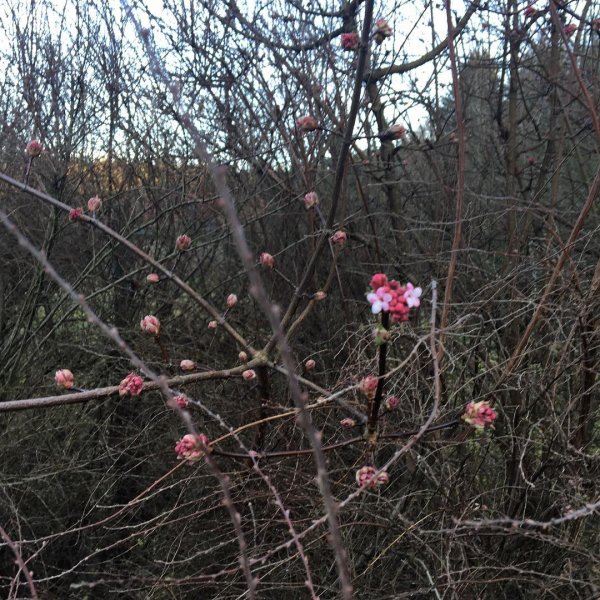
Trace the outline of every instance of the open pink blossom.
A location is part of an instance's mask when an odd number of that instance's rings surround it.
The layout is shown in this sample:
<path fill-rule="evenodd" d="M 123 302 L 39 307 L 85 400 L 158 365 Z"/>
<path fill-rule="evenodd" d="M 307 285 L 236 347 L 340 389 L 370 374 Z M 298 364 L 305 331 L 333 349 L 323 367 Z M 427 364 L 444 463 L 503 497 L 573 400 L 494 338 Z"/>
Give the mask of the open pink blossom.
<path fill-rule="evenodd" d="M 373 314 L 378 314 L 382 311 L 387 312 L 389 311 L 390 303 L 393 299 L 392 295 L 388 292 L 386 287 L 380 287 L 374 292 L 368 294 L 367 299 L 371 304 L 371 309 Z"/>
<path fill-rule="evenodd" d="M 144 384 L 142 377 L 139 376 L 132 372 L 127 375 L 121 382 L 119 385 L 119 395 L 122 397 L 127 395 L 136 396 L 140 395 L 141 391 L 143 390 Z"/>
<path fill-rule="evenodd" d="M 195 369 L 196 365 L 194 361 L 187 359 L 183 359 L 180 363 L 180 368 L 185 371 L 190 371 Z"/>
<path fill-rule="evenodd" d="M 347 33 L 341 33 L 341 47 L 345 50 L 349 51 L 354 50 L 358 48 L 360 44 L 360 35 L 356 32 L 351 32 Z"/>
<path fill-rule="evenodd" d="M 191 247 L 192 241 L 190 237 L 185 234 L 181 234 L 183 235 L 178 236 L 176 240 L 176 247 L 180 252 L 187 251 Z"/>
<path fill-rule="evenodd" d="M 319 123 L 314 117 L 310 115 L 305 116 L 301 117 L 296 120 L 296 126 L 300 132 L 311 132 L 319 128 Z"/>
<path fill-rule="evenodd" d="M 422 287 L 414 287 L 412 283 L 408 282 L 405 287 L 404 296 L 406 303 L 409 308 L 415 308 L 420 306 L 420 298 L 422 294 Z"/>
<path fill-rule="evenodd" d="M 102 206 L 102 201 L 97 195 L 95 196 L 90 198 L 87 203 L 88 210 L 91 212 L 95 212 L 99 210 Z"/>
<path fill-rule="evenodd" d="M 152 315 L 146 315 L 140 322 L 140 326 L 143 331 L 152 335 L 158 336 L 160 331 L 160 321 L 156 316 Z"/>
<path fill-rule="evenodd" d="M 358 485 L 362 488 L 375 488 L 379 486 L 387 484 L 389 481 L 389 474 L 385 471 L 379 471 L 374 467 L 369 465 L 365 465 L 356 472 L 356 480 Z"/>
<path fill-rule="evenodd" d="M 473 402 L 472 401 L 467 404 L 464 414 L 462 415 L 462 419 L 477 429 L 483 429 L 488 426 L 492 426 L 497 417 L 497 414 L 487 401 Z"/>
<path fill-rule="evenodd" d="M 209 439 L 203 434 L 195 435 L 191 434 L 187 434 L 175 445 L 175 451 L 179 458 L 192 462 L 197 461 L 205 455 L 205 449 L 208 450 Z"/>
<path fill-rule="evenodd" d="M 39 140 L 33 139 L 26 145 L 25 153 L 29 156 L 33 158 L 40 156 L 43 150 L 43 147 Z"/>
<path fill-rule="evenodd" d="M 74 376 L 72 372 L 68 369 L 62 369 L 55 372 L 55 381 L 58 387 L 61 387 L 65 389 L 71 389 L 74 385 Z"/>

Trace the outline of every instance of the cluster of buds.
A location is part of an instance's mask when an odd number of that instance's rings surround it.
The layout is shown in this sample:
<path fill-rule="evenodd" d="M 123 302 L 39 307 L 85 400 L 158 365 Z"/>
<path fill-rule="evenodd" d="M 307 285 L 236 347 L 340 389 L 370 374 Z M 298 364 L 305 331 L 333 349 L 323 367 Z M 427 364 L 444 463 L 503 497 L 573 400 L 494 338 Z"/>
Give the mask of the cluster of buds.
<path fill-rule="evenodd" d="M 356 426 L 356 422 L 354 419 L 350 418 L 345 418 L 341 420 L 340 421 L 340 426 L 345 429 L 350 429 L 355 427 Z"/>
<path fill-rule="evenodd" d="M 273 269 L 275 265 L 275 261 L 274 257 L 270 254 L 266 252 L 262 252 L 259 257 L 259 261 L 262 266 L 266 268 Z"/>
<path fill-rule="evenodd" d="M 359 390 L 368 398 L 366 399 L 372 400 L 375 396 L 379 381 L 377 377 L 373 374 L 369 374 L 360 381 L 359 386 Z"/>
<path fill-rule="evenodd" d="M 189 400 L 187 396 L 183 394 L 178 395 L 174 396 L 173 401 L 179 408 L 183 409 L 187 408 L 189 404 Z"/>
<path fill-rule="evenodd" d="M 196 366 L 195 362 L 189 359 L 183 359 L 180 363 L 180 368 L 185 371 L 189 371 L 193 370 L 197 367 Z"/>
<path fill-rule="evenodd" d="M 151 315 L 146 315 L 140 322 L 140 326 L 143 331 L 152 335 L 158 336 L 160 331 L 160 323 L 159 319 L 155 316 Z"/>
<path fill-rule="evenodd" d="M 79 220 L 83 215 L 83 209 L 78 207 L 79 208 L 76 208 L 70 209 L 68 217 L 71 222 L 73 222 Z"/>
<path fill-rule="evenodd" d="M 376 346 L 380 346 L 387 343 L 391 339 L 391 334 L 389 330 L 388 330 L 379 323 L 375 328 L 373 332 L 374 341 Z"/>
<path fill-rule="evenodd" d="M 192 241 L 190 237 L 185 234 L 181 234 L 183 235 L 178 236 L 176 240 L 176 247 L 180 252 L 187 251 L 191 247 Z"/>
<path fill-rule="evenodd" d="M 175 445 L 175 451 L 179 458 L 193 462 L 197 461 L 204 456 L 205 452 L 209 443 L 209 439 L 203 434 L 195 435 L 191 434 L 187 434 Z"/>
<path fill-rule="evenodd" d="M 374 40 L 376 44 L 381 45 L 386 38 L 391 37 L 393 32 L 391 27 L 385 19 L 378 19 L 375 23 L 374 33 L 373 34 Z"/>
<path fill-rule="evenodd" d="M 134 373 L 130 373 L 119 383 L 119 396 L 123 397 L 127 395 L 136 396 L 140 395 L 141 391 L 143 390 L 144 384 L 142 377 L 139 376 Z"/>
<path fill-rule="evenodd" d="M 406 128 L 399 124 L 394 124 L 384 131 L 379 133 L 379 137 L 382 141 L 395 140 L 399 140 L 403 138 L 406 134 Z"/>
<path fill-rule="evenodd" d="M 43 150 L 43 147 L 40 141 L 35 138 L 28 143 L 26 147 L 25 152 L 29 157 L 34 158 L 40 156 Z"/>
<path fill-rule="evenodd" d="M 72 372 L 68 369 L 62 369 L 55 372 L 55 381 L 58 387 L 61 387 L 65 389 L 71 389 L 74 385 L 74 376 Z"/>
<path fill-rule="evenodd" d="M 337 230 L 330 238 L 330 240 L 332 244 L 342 247 L 344 246 L 347 240 L 347 236 L 346 232 L 342 230 Z"/>
<path fill-rule="evenodd" d="M 359 47 L 360 43 L 360 35 L 356 32 L 351 32 L 347 33 L 341 33 L 341 46 L 343 50 L 350 51 L 355 50 Z"/>
<path fill-rule="evenodd" d="M 482 401 L 478 402 L 469 402 L 462 417 L 463 420 L 478 430 L 482 430 L 489 426 L 493 428 L 493 422 L 497 419 L 497 414 L 487 401 Z"/>
<path fill-rule="evenodd" d="M 96 196 L 90 198 L 87 203 L 88 210 L 93 213 L 97 212 L 102 206 L 102 202 L 101 198 L 96 195 Z"/>
<path fill-rule="evenodd" d="M 311 132 L 316 130 L 319 128 L 319 124 L 317 120 L 311 115 L 308 115 L 301 117 L 296 120 L 296 126 L 299 131 L 303 133 Z"/>
<path fill-rule="evenodd" d="M 387 396 L 384 401 L 384 404 L 386 408 L 390 411 L 394 410 L 399 406 L 400 402 L 399 398 L 396 396 Z"/>
<path fill-rule="evenodd" d="M 369 465 L 365 465 L 356 472 L 356 481 L 360 488 L 374 488 L 389 483 L 389 474 L 385 471 L 379 471 L 374 467 Z"/>
<path fill-rule="evenodd" d="M 394 321 L 407 321 L 409 309 L 420 305 L 420 298 L 423 290 L 419 287 L 414 287 L 412 283 L 408 283 L 404 288 L 397 282 L 393 280 L 388 280 L 387 276 L 381 272 L 373 276 L 370 282 L 371 292 L 367 294 L 367 299 L 371 305 L 372 314 L 378 314 L 381 312 L 389 312 Z"/>
<path fill-rule="evenodd" d="M 318 206 L 319 204 L 319 200 L 318 195 L 314 192 L 309 192 L 304 196 L 304 200 L 305 210 L 309 210 Z"/>

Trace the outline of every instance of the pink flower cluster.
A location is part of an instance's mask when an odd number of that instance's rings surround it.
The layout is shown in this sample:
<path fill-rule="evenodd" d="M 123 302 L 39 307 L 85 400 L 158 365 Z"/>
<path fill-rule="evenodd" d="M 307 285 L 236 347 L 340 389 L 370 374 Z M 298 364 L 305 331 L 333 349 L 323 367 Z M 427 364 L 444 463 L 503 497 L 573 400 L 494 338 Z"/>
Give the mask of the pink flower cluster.
<path fill-rule="evenodd" d="M 341 47 L 345 50 L 354 50 L 358 48 L 360 44 L 360 35 L 356 32 L 352 32 L 348 33 L 341 33 Z"/>
<path fill-rule="evenodd" d="M 374 39 L 377 44 L 380 45 L 382 44 L 385 38 L 391 37 L 393 32 L 391 27 L 385 19 L 379 19 L 375 21 L 374 35 Z"/>
<path fill-rule="evenodd" d="M 182 394 L 181 394 L 174 396 L 173 400 L 177 405 L 179 408 L 183 409 L 187 408 L 189 404 L 189 400 L 186 395 Z"/>
<path fill-rule="evenodd" d="M 381 312 L 389 312 L 394 321 L 407 321 L 409 309 L 420 305 L 420 298 L 423 290 L 419 287 L 415 288 L 412 283 L 408 283 L 404 288 L 397 282 L 393 280 L 388 280 L 387 276 L 381 272 L 373 276 L 369 285 L 373 291 L 367 294 L 367 299 L 371 305 L 372 314 L 378 314 Z"/>
<path fill-rule="evenodd" d="M 39 140 L 33 139 L 27 144 L 25 152 L 29 156 L 33 158 L 40 156 L 43 150 L 43 147 Z"/>
<path fill-rule="evenodd" d="M 296 120 L 296 126 L 300 132 L 309 132 L 317 130 L 319 128 L 319 124 L 317 120 L 311 115 L 307 115 L 302 117 L 301 117 Z"/>
<path fill-rule="evenodd" d="M 175 445 L 175 451 L 179 458 L 194 462 L 199 460 L 205 453 L 202 448 L 208 446 L 209 440 L 203 433 L 196 436 L 192 434 L 187 434 Z"/>
<path fill-rule="evenodd" d="M 376 375 L 369 374 L 360 381 L 359 386 L 359 390 L 369 399 L 373 399 L 375 396 L 379 381 Z"/>
<path fill-rule="evenodd" d="M 139 376 L 132 372 L 127 375 L 121 382 L 119 385 L 119 396 L 123 397 L 127 395 L 138 396 L 141 392 L 143 390 L 144 384 L 142 377 Z"/>
<path fill-rule="evenodd" d="M 156 316 L 152 315 L 146 315 L 140 322 L 140 326 L 143 331 L 152 335 L 158 336 L 160 331 L 160 321 Z"/>
<path fill-rule="evenodd" d="M 74 385 L 74 376 L 72 372 L 68 369 L 60 369 L 55 374 L 55 381 L 58 387 L 61 387 L 65 389 L 71 389 Z"/>
<path fill-rule="evenodd" d="M 389 483 L 389 474 L 385 471 L 379 471 L 374 467 L 369 465 L 365 465 L 356 472 L 356 480 L 358 485 L 362 488 L 374 488 Z"/>
<path fill-rule="evenodd" d="M 488 426 L 492 426 L 497 417 L 497 414 L 487 401 L 481 401 L 479 402 L 469 402 L 466 407 L 465 412 L 462 416 L 462 419 L 477 429 L 483 429 Z"/>

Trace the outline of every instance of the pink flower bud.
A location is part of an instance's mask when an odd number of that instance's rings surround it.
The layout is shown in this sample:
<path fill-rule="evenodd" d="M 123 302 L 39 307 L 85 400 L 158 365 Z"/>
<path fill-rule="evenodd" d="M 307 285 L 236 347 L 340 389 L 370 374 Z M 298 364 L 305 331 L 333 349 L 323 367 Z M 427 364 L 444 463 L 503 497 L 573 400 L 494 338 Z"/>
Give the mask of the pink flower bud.
<path fill-rule="evenodd" d="M 533 5 L 528 5 L 530 6 L 527 6 L 524 12 L 524 14 L 527 18 L 531 18 L 537 15 L 537 11 Z"/>
<path fill-rule="evenodd" d="M 176 240 L 176 248 L 180 251 L 182 252 L 188 250 L 191 246 L 192 242 L 191 238 L 187 235 L 185 234 L 181 234 L 183 235 L 178 236 Z"/>
<path fill-rule="evenodd" d="M 354 427 L 356 426 L 356 422 L 354 419 L 350 418 L 345 418 L 341 420 L 340 421 L 340 426 L 345 429 L 349 429 Z"/>
<path fill-rule="evenodd" d="M 359 382 L 359 390 L 369 399 L 373 399 L 375 395 L 378 385 L 378 379 L 374 374 L 369 374 Z"/>
<path fill-rule="evenodd" d="M 527 159 L 528 165 L 532 166 L 532 165 L 536 164 L 536 158 L 533 156 L 528 156 Z"/>
<path fill-rule="evenodd" d="M 43 150 L 42 144 L 38 140 L 34 139 L 29 142 L 26 147 L 25 151 L 27 155 L 33 158 L 40 156 Z"/>
<path fill-rule="evenodd" d="M 196 366 L 195 362 L 191 360 L 187 359 L 185 359 L 180 362 L 180 366 L 181 370 L 188 371 L 194 370 Z"/>
<path fill-rule="evenodd" d="M 193 462 L 197 461 L 204 456 L 205 452 L 209 450 L 208 445 L 210 440 L 203 434 L 195 435 L 191 434 L 187 434 L 175 445 L 175 451 L 179 458 Z"/>
<path fill-rule="evenodd" d="M 138 396 L 141 392 L 143 390 L 144 384 L 142 377 L 139 376 L 134 373 L 129 373 L 121 382 L 119 386 L 119 395 L 122 397 L 128 395 L 134 396 Z"/>
<path fill-rule="evenodd" d="M 391 411 L 396 409 L 399 405 L 400 401 L 398 397 L 394 396 L 389 396 L 385 399 L 384 403 L 387 409 Z"/>
<path fill-rule="evenodd" d="M 304 197 L 304 201 L 305 209 L 308 210 L 315 207 L 319 205 L 319 200 L 318 195 L 314 192 L 308 192 Z"/>
<path fill-rule="evenodd" d="M 304 133 L 305 132 L 310 132 L 319 129 L 319 124 L 315 118 L 309 114 L 305 116 L 301 117 L 296 120 L 296 125 L 299 131 Z"/>
<path fill-rule="evenodd" d="M 306 361 L 304 366 L 307 371 L 310 370 L 314 369 L 316 367 L 316 363 L 315 360 L 311 359 L 310 359 Z"/>
<path fill-rule="evenodd" d="M 244 351 L 240 351 L 238 357 L 241 363 L 246 363 L 248 360 L 248 356 L 246 352 Z"/>
<path fill-rule="evenodd" d="M 69 211 L 69 215 L 68 217 L 71 222 L 72 222 L 76 221 L 82 217 L 83 213 L 83 209 L 81 208 L 74 208 Z"/>
<path fill-rule="evenodd" d="M 55 372 L 55 381 L 58 387 L 61 387 L 65 389 L 71 389 L 74 385 L 74 375 L 70 370 L 66 369 L 62 369 Z"/>
<path fill-rule="evenodd" d="M 316 292 L 315 293 L 313 296 L 314 299 L 319 302 L 325 300 L 327 297 L 327 293 L 323 291 L 320 290 Z"/>
<path fill-rule="evenodd" d="M 250 381 L 256 378 L 256 372 L 252 369 L 247 369 L 249 370 L 245 370 L 242 374 L 242 376 L 246 381 Z"/>
<path fill-rule="evenodd" d="M 238 301 L 238 297 L 233 293 L 228 295 L 226 302 L 228 308 L 232 308 L 236 305 Z"/>
<path fill-rule="evenodd" d="M 149 273 L 146 278 L 146 281 L 150 283 L 158 283 L 160 280 L 160 276 L 156 273 Z"/>
<path fill-rule="evenodd" d="M 376 290 L 382 287 L 387 286 L 388 282 L 387 276 L 383 273 L 378 273 L 372 276 L 369 286 L 374 290 Z"/>
<path fill-rule="evenodd" d="M 360 35 L 356 32 L 352 32 L 348 33 L 341 33 L 341 47 L 345 50 L 349 51 L 354 50 L 358 48 L 360 44 Z"/>
<path fill-rule="evenodd" d="M 477 429 L 481 430 L 489 426 L 493 427 L 493 423 L 497 417 L 497 414 L 487 401 L 481 401 L 476 403 L 472 402 L 469 402 L 466 407 L 465 412 L 462 416 L 462 419 Z"/>
<path fill-rule="evenodd" d="M 143 331 L 152 335 L 158 336 L 160 331 L 160 322 L 158 318 L 152 315 L 146 315 L 140 322 L 140 326 Z"/>
<path fill-rule="evenodd" d="M 181 394 L 174 397 L 173 400 L 179 408 L 184 409 L 188 407 L 189 403 L 189 399 L 185 395 Z"/>
<path fill-rule="evenodd" d="M 342 230 L 338 230 L 330 237 L 330 241 L 334 244 L 340 246 L 344 246 L 347 240 L 347 233 Z"/>
<path fill-rule="evenodd" d="M 215 320 L 211 320 L 210 322 L 209 320 L 208 327 L 209 329 L 213 329 L 213 330 L 217 328 L 218 326 L 218 322 Z"/>
<path fill-rule="evenodd" d="M 88 210 L 91 212 L 94 212 L 99 211 L 102 205 L 102 201 L 97 195 L 95 196 L 90 198 L 87 203 Z"/>
<path fill-rule="evenodd" d="M 356 480 L 358 485 L 362 488 L 375 488 L 378 486 L 387 484 L 389 481 L 389 474 L 385 471 L 380 471 L 377 475 L 377 470 L 374 466 L 365 465 L 356 472 Z"/>
<path fill-rule="evenodd" d="M 275 265 L 275 261 L 274 257 L 270 254 L 266 252 L 262 252 L 260 255 L 259 260 L 261 265 L 266 268 L 273 269 Z"/>

